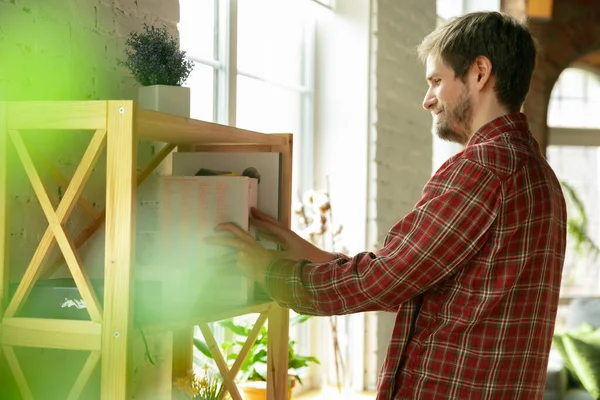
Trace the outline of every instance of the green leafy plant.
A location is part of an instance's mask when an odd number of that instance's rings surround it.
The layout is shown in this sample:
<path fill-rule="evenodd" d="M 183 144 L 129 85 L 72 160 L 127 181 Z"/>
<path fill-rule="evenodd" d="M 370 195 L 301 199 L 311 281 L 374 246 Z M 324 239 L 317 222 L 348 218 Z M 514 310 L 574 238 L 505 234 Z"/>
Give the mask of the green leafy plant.
<path fill-rule="evenodd" d="M 263 325 L 255 342 L 252 346 L 240 369 L 240 374 L 237 378 L 241 381 L 267 381 L 267 354 L 268 332 L 267 328 Z M 228 330 L 236 336 L 243 338 L 245 340 L 235 340 L 231 342 L 226 342 L 221 345 L 223 351 L 227 356 L 227 360 L 233 362 L 237 357 L 252 329 L 252 324 L 246 323 L 235 323 L 230 319 L 218 322 L 221 326 Z M 300 371 L 312 364 L 321 364 L 317 357 L 300 355 L 295 352 L 295 341 L 290 339 L 288 343 L 288 376 L 297 380 L 301 385 Z M 208 358 L 212 360 L 212 356 L 205 342 L 198 338 L 194 338 L 194 346 Z M 297 315 L 290 320 L 291 325 L 305 322 L 310 317 L 301 315 Z"/>
<path fill-rule="evenodd" d="M 130 33 L 126 41 L 128 47 L 125 51 L 126 60 L 118 60 L 118 64 L 127 67 L 131 72 L 135 80 L 143 86 L 160 85 L 182 86 L 194 68 L 194 63 L 186 58 L 186 52 L 180 50 L 178 40 L 168 33 L 166 26 L 158 28 L 144 24 L 142 33 L 134 32 Z"/>
<path fill-rule="evenodd" d="M 600 249 L 588 233 L 588 219 L 584 204 L 573 187 L 565 181 L 561 181 L 561 185 L 566 199 L 568 213 L 567 226 L 567 231 L 575 246 L 575 250 L 581 255 L 588 255 L 595 259 L 600 253 Z"/>
<path fill-rule="evenodd" d="M 179 378 L 174 382 L 175 386 L 178 390 L 175 394 L 175 399 L 180 400 L 186 399 L 203 400 L 224 400 L 226 393 L 225 389 L 223 385 L 221 376 L 210 371 L 209 370 L 208 366 L 205 366 L 203 375 L 201 376 L 196 375 L 193 371 L 188 371 L 186 377 Z"/>

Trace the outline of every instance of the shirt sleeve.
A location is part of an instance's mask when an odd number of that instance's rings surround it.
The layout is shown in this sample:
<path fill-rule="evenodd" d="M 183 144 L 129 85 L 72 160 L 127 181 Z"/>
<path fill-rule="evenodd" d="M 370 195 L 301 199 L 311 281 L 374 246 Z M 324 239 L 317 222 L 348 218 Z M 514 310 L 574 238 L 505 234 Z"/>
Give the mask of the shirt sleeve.
<path fill-rule="evenodd" d="M 289 260 L 275 260 L 268 268 L 266 274 L 267 291 L 273 299 L 283 306 L 307 315 L 336 315 L 375 310 L 396 311 L 401 304 L 418 295 L 437 283 L 454 274 L 472 258 L 485 244 L 489 229 L 495 220 L 502 200 L 500 179 L 483 166 L 471 160 L 462 159 L 432 178 L 425 189 L 422 199 L 410 213 L 396 224 L 387 235 L 383 248 L 376 252 L 362 252 L 351 258 L 341 255 L 331 262 L 323 264 L 312 264 L 308 259 L 297 262 Z"/>

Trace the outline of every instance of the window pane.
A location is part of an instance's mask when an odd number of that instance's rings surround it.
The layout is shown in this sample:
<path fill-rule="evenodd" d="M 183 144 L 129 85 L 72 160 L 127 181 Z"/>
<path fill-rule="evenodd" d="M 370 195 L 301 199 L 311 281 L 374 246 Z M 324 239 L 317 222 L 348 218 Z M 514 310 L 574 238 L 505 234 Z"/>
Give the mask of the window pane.
<path fill-rule="evenodd" d="M 600 78 L 597 74 L 590 73 L 588 76 L 588 89 L 587 93 L 588 97 L 588 101 L 598 103 L 600 103 Z M 596 112 L 600 112 L 600 109 L 596 108 Z"/>
<path fill-rule="evenodd" d="M 564 70 L 553 88 L 549 105 L 547 121 L 549 126 L 585 128 L 595 128 L 600 127 L 600 80 L 597 74 L 584 70 L 573 68 Z"/>
<path fill-rule="evenodd" d="M 215 27 L 215 0 L 180 0 L 180 21 L 179 25 L 181 48 L 187 52 L 190 57 L 198 57 L 204 59 L 214 59 Z"/>
<path fill-rule="evenodd" d="M 588 233 L 590 237 L 596 244 L 600 243 L 600 210 L 597 206 L 600 202 L 600 148 L 588 146 L 548 146 L 547 151 L 547 156 L 550 163 L 560 180 L 566 182 L 573 188 L 584 205 L 588 222 Z M 575 296 L 596 295 L 600 294 L 600 259 L 594 259 L 583 247 L 581 251 L 577 251 L 575 238 L 569 234 L 567 241 L 567 251 L 565 263 L 563 270 L 563 277 L 561 295 L 566 296 Z M 569 219 L 577 219 L 581 216 L 572 205 L 567 193 L 568 215 Z"/>
<path fill-rule="evenodd" d="M 211 67 L 200 63 L 196 63 L 194 69 L 190 75 L 184 86 L 191 87 L 191 93 L 190 118 L 208 121 L 213 121 L 214 101 L 214 88 L 213 84 L 214 78 L 214 69 Z"/>
<path fill-rule="evenodd" d="M 302 85 L 303 53 L 307 0 L 253 0 L 253 1 L 238 1 L 238 70 L 274 81 L 281 82 L 291 85 Z"/>
<path fill-rule="evenodd" d="M 274 86 L 267 83 L 243 76 L 238 76 L 237 83 L 237 126 L 244 129 L 254 130 L 267 133 L 294 133 L 293 160 L 293 194 L 296 194 L 297 183 L 300 172 L 301 145 L 302 111 L 302 95 L 298 92 Z"/>
<path fill-rule="evenodd" d="M 278 87 L 255 79 L 242 76 L 238 76 L 237 83 L 237 125 L 242 128 L 272 133 L 295 133 L 300 131 L 301 123 L 301 96 L 299 92 Z"/>
<path fill-rule="evenodd" d="M 552 100 L 559 99 L 562 95 L 560 88 L 561 88 L 560 85 L 556 84 L 555 84 L 551 92 L 551 94 L 550 99 Z"/>
<path fill-rule="evenodd" d="M 447 20 L 453 17 L 459 16 L 463 14 L 464 9 L 463 0 L 436 0 L 437 15 L 442 19 Z"/>
<path fill-rule="evenodd" d="M 551 101 L 549 105 L 547 121 L 549 126 L 585 128 L 591 128 L 600 127 L 600 103 L 596 102 L 588 102 L 583 99 L 564 99 Z"/>
<path fill-rule="evenodd" d="M 584 98 L 586 78 L 585 78 L 586 72 L 580 69 L 571 68 L 567 68 L 560 75 L 558 83 L 561 89 L 561 96 L 568 98 Z"/>

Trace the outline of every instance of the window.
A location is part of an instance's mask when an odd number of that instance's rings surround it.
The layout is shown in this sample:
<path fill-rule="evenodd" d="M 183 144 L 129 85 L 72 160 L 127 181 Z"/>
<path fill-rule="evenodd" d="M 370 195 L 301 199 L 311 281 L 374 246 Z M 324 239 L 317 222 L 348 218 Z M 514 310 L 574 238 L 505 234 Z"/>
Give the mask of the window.
<path fill-rule="evenodd" d="M 588 234 L 595 243 L 600 243 L 600 214 L 597 206 L 600 202 L 600 186 L 597 182 L 600 178 L 600 148 L 593 146 L 549 146 L 547 150 L 547 157 L 558 177 L 569 184 L 576 192 L 585 207 L 588 223 Z M 600 291 L 600 260 L 596 259 L 584 248 L 577 250 L 573 239 L 570 235 L 567 241 L 568 245 L 563 272 L 561 295 L 566 297 L 599 295 Z M 569 204 L 569 218 L 578 218 L 576 210 Z"/>
<path fill-rule="evenodd" d="M 237 53 L 237 99 L 236 104 L 237 126 L 248 129 L 274 133 L 294 133 L 294 180 L 292 188 L 294 195 L 312 187 L 312 168 L 311 155 L 312 151 L 313 79 L 313 25 L 311 4 L 305 0 L 254 0 L 238 2 Z"/>
<path fill-rule="evenodd" d="M 191 118 L 204 120 L 267 133 L 294 133 L 293 196 L 312 187 L 313 167 L 313 124 L 314 24 L 313 19 L 316 3 L 306 0 L 255 0 L 249 1 L 227 0 L 180 0 L 180 20 L 179 27 L 181 47 L 195 64 L 194 70 L 185 85 L 191 88 Z M 290 335 L 298 341 L 297 350 L 303 354 L 311 353 L 307 323 L 290 330 Z M 226 333 L 214 324 L 213 331 L 217 340 L 225 338 Z M 254 321 L 257 315 L 248 315 L 240 318 Z M 323 1 L 329 5 L 332 1 Z"/>
<path fill-rule="evenodd" d="M 600 213 L 597 206 L 600 201 L 600 149 L 597 145 L 597 138 L 600 134 L 600 116 L 596 111 L 600 105 L 600 78 L 595 73 L 577 68 L 567 68 L 562 74 L 552 90 L 547 119 L 550 130 L 550 144 L 547 149 L 547 158 L 560 180 L 573 187 L 584 206 L 587 214 L 589 236 L 596 243 L 600 243 Z M 595 258 L 585 251 L 577 251 L 573 237 L 569 236 L 567 242 L 567 251 L 563 274 L 561 296 L 565 297 L 598 295 L 600 291 L 600 259 Z M 570 218 L 578 218 L 576 210 L 572 206 L 568 208 Z"/>
<path fill-rule="evenodd" d="M 238 1 L 234 0 L 180 0 L 181 20 L 179 26 L 182 48 L 196 65 L 185 86 L 191 87 L 191 117 L 268 133 L 294 133 L 293 194 L 299 193 L 312 187 L 313 106 L 314 40 L 313 8 L 311 2 L 304 0 L 289 0 L 284 2 L 273 0 Z"/>
<path fill-rule="evenodd" d="M 191 87 L 191 107 L 190 114 L 192 118 L 215 122 L 226 122 L 217 115 L 216 100 L 220 93 L 220 88 L 216 85 L 219 75 L 226 73 L 224 58 L 219 46 L 221 39 L 226 32 L 220 24 L 220 17 L 221 12 L 218 0 L 181 0 L 180 5 L 180 20 L 179 27 L 181 48 L 187 52 L 187 56 L 195 63 L 195 67 L 184 86 Z"/>
<path fill-rule="evenodd" d="M 319 4 L 329 8 L 333 8 L 335 5 L 335 0 L 312 0 Z"/>
<path fill-rule="evenodd" d="M 553 89 L 551 93 L 551 97 L 549 105 L 547 122 L 549 126 L 556 127 L 587 128 L 600 128 L 600 113 L 597 112 L 600 107 L 600 77 L 592 72 L 576 68 L 568 68 L 563 71 Z"/>

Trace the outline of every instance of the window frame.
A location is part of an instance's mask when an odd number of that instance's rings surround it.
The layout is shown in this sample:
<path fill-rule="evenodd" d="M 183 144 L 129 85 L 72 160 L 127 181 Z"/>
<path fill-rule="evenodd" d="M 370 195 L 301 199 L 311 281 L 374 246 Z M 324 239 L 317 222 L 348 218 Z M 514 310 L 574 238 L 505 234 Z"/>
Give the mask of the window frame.
<path fill-rule="evenodd" d="M 300 145 L 300 159 L 303 160 L 301 171 L 295 172 L 298 179 L 296 187 L 300 193 L 312 188 L 314 183 L 314 124 L 315 112 L 316 24 L 315 19 L 308 23 L 304 35 L 304 49 L 302 71 L 302 79 L 305 85 L 291 85 L 284 82 L 273 81 L 267 77 L 240 70 L 237 63 L 238 43 L 238 0 L 213 0 L 215 5 L 214 9 L 215 27 L 213 60 L 188 54 L 187 58 L 198 64 L 202 64 L 213 68 L 213 122 L 237 127 L 237 76 L 247 77 L 288 90 L 296 91 L 302 96 L 301 107 L 301 128 L 299 132 L 292 132 L 298 139 L 293 141 L 295 145 Z M 290 334 L 298 340 L 297 351 L 306 354 L 311 352 L 311 343 L 317 338 L 313 324 L 307 323 L 295 328 Z M 229 332 L 213 322 L 211 326 L 217 340 L 230 340 Z M 309 382 L 315 380 L 314 374 L 308 374 L 305 380 Z M 200 335 L 199 327 L 195 327 L 193 335 Z M 312 0 L 328 8 L 333 7 L 316 0 Z"/>
<path fill-rule="evenodd" d="M 553 126 L 548 123 L 548 146 L 559 146 L 596 147 L 600 148 L 600 126 L 596 128 L 584 128 L 564 126 L 566 124 L 559 126 Z M 576 97 L 572 96 L 563 96 L 560 90 L 560 76 L 557 80 L 552 90 L 549 100 L 548 108 L 550 111 L 552 102 L 558 102 L 557 106 L 560 110 L 560 102 L 563 100 L 579 100 L 585 103 L 589 103 L 589 95 L 591 88 L 589 81 L 589 74 L 595 74 L 598 79 L 600 79 L 600 71 L 575 64 L 569 67 L 580 70 L 585 72 L 581 95 Z M 561 290 L 559 306 L 568 306 L 574 298 L 572 295 L 563 295 Z M 579 296 L 585 298 L 600 298 L 600 283 L 597 289 L 597 294 Z"/>
<path fill-rule="evenodd" d="M 303 163 L 301 171 L 295 172 L 298 179 L 297 190 L 301 193 L 312 188 L 314 184 L 314 149 L 315 85 L 316 49 L 315 40 L 316 24 L 314 20 L 307 24 L 307 28 L 304 34 L 304 49 L 302 71 L 302 79 L 305 85 L 293 85 L 283 82 L 279 82 L 260 75 L 239 69 L 237 62 L 237 51 L 238 47 L 237 38 L 238 0 L 213 0 L 215 4 L 215 30 L 214 45 L 215 53 L 213 59 L 209 59 L 188 55 L 189 59 L 197 63 L 212 67 L 214 71 L 213 88 L 214 107 L 213 112 L 213 122 L 237 127 L 236 109 L 237 105 L 237 76 L 244 76 L 274 86 L 299 93 L 301 97 L 301 128 L 299 132 L 292 132 L 298 139 L 294 143 L 300 145 L 300 159 L 309 161 Z"/>

